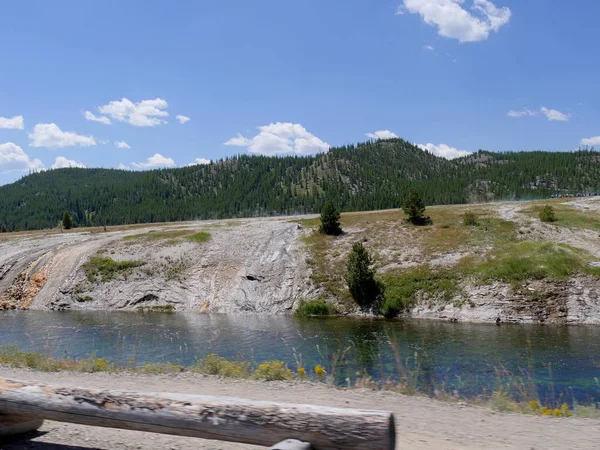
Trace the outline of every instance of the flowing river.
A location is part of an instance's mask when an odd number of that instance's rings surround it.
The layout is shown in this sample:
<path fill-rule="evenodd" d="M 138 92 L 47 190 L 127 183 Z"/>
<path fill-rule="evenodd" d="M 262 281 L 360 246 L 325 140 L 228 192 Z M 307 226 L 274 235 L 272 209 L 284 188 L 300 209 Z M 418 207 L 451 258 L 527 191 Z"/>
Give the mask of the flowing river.
<path fill-rule="evenodd" d="M 430 321 L 394 321 L 345 318 L 309 319 L 281 316 L 170 314 L 150 313 L 9 311 L 0 313 L 0 345 L 41 352 L 60 358 L 87 358 L 93 355 L 124 365 L 166 362 L 190 367 L 197 359 L 212 353 L 231 359 L 243 359 L 257 363 L 267 360 L 284 360 L 293 371 L 301 364 L 311 373 L 316 364 L 322 364 L 337 384 L 342 385 L 368 376 L 375 382 L 386 380 L 403 381 L 425 392 L 437 390 L 469 396 L 486 395 L 503 387 L 515 391 L 535 389 L 543 402 L 595 403 L 600 401 L 600 327 L 589 326 L 563 327 L 528 325 L 506 325 L 454 324 Z"/>

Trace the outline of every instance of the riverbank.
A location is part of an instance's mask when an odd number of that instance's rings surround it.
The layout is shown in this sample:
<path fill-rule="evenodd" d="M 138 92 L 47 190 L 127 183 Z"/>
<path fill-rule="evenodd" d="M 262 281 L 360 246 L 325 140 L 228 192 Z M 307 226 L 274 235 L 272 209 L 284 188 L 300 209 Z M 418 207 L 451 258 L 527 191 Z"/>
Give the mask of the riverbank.
<path fill-rule="evenodd" d="M 147 311 L 279 315 L 292 314 L 304 300 L 325 299 L 329 309 L 343 315 L 361 315 L 360 310 L 350 296 L 344 278 L 345 264 L 352 244 L 360 240 L 373 256 L 378 277 L 386 287 L 385 300 L 404 316 L 455 322 L 575 324 L 600 324 L 600 200 L 593 198 L 551 200 L 558 220 L 551 224 L 541 222 L 536 213 L 545 202 L 519 202 L 431 207 L 426 210 L 433 220 L 432 226 L 417 227 L 407 224 L 400 209 L 342 214 L 343 235 L 332 237 L 318 233 L 318 216 L 309 216 L 193 222 L 79 230 L 62 233 L 51 232 L 9 233 L 0 236 L 0 309 Z M 474 214 L 475 224 L 462 224 L 465 212 Z"/>
<path fill-rule="evenodd" d="M 597 421 L 592 419 L 540 417 L 496 412 L 488 408 L 446 403 L 420 397 L 409 397 L 389 392 L 338 389 L 318 384 L 287 382 L 265 382 L 228 380 L 196 374 L 182 374 L 162 376 L 100 373 L 87 374 L 63 372 L 59 373 L 45 373 L 1 367 L 0 377 L 50 384 L 135 391 L 162 392 L 239 397 L 288 403 L 308 403 L 318 405 L 351 408 L 389 410 L 396 415 L 398 449 L 461 449 L 465 450 L 490 449 L 595 449 L 600 439 L 600 428 Z M 142 449 L 155 450 L 172 448 L 180 450 L 205 449 L 248 449 L 256 447 L 132 432 L 46 422 L 38 435 L 29 440 L 16 441 L 0 446 L 4 450 L 28 448 L 38 450 L 104 449 L 109 450 Z"/>

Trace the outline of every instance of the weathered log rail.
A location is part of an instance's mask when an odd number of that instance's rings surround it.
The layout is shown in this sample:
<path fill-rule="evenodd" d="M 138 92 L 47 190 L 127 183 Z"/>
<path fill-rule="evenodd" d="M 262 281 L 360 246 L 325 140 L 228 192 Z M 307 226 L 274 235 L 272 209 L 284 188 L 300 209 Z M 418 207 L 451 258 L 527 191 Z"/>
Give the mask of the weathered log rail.
<path fill-rule="evenodd" d="M 234 398 L 173 394 L 118 392 L 110 390 L 96 390 L 68 387 L 57 387 L 0 379 L 0 433 L 31 431 L 38 429 L 44 419 L 87 425 L 142 431 L 241 443 L 268 447 L 287 439 L 295 439 L 310 443 L 316 450 L 341 449 L 389 450 L 395 448 L 395 427 L 393 413 L 385 412 L 334 408 L 318 406 L 275 403 Z"/>

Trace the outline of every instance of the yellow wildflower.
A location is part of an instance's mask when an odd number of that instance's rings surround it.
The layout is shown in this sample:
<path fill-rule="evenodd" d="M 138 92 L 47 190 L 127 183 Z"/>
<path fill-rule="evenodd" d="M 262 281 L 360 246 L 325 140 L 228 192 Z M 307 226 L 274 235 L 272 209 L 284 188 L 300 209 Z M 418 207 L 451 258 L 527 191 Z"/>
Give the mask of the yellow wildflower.
<path fill-rule="evenodd" d="M 317 365 L 315 368 L 315 372 L 316 374 L 319 378 L 323 378 L 326 374 L 326 372 L 325 368 L 321 365 Z"/>

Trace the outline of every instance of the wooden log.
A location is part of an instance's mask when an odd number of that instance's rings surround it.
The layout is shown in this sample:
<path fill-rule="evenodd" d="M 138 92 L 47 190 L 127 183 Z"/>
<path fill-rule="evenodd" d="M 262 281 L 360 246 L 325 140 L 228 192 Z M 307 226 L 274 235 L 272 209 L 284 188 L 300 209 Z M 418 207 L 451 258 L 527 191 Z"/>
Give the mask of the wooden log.
<path fill-rule="evenodd" d="M 43 420 L 38 418 L 26 417 L 15 415 L 6 415 L 0 414 L 0 437 L 12 436 L 29 433 L 37 430 L 43 425 Z"/>
<path fill-rule="evenodd" d="M 95 426 L 144 431 L 166 434 L 242 443 L 268 447 L 287 439 L 295 439 L 310 443 L 315 450 L 342 449 L 387 450 L 395 448 L 395 427 L 393 414 L 387 412 L 334 408 L 318 406 L 275 403 L 232 398 L 190 395 L 124 392 L 67 387 L 52 387 L 23 382 L 0 379 L 0 413 Z"/>

